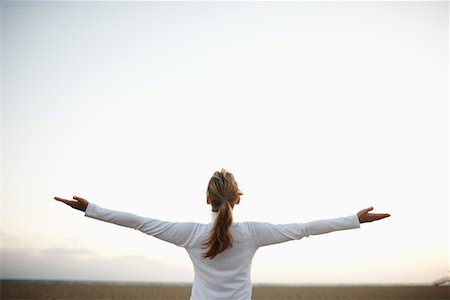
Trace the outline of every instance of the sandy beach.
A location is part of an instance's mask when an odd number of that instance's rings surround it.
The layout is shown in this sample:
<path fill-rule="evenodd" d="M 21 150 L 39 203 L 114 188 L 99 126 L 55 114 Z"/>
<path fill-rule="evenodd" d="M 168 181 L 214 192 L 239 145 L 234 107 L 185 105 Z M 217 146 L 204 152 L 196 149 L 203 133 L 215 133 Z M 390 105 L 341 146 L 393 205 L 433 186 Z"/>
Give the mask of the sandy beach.
<path fill-rule="evenodd" d="M 191 286 L 185 285 L 136 285 L 114 284 L 75 284 L 13 283 L 1 283 L 0 295 L 2 299 L 77 299 L 81 300 L 94 299 L 135 299 L 184 300 L 189 299 Z M 416 286 L 303 286 L 299 287 L 289 286 L 272 286 L 256 285 L 253 289 L 253 300 L 299 299 L 304 300 L 398 300 L 447 300 L 450 292 L 450 287 Z"/>

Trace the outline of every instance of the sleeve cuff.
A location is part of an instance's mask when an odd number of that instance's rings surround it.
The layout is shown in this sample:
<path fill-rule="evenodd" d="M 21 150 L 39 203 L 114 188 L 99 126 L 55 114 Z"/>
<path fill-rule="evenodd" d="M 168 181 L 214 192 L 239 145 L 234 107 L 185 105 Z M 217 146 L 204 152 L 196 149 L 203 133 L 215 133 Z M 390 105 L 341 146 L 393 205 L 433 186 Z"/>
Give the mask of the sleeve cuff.
<path fill-rule="evenodd" d="M 359 228 L 360 228 L 360 224 L 359 219 L 357 215 L 358 214 L 356 214 L 346 217 L 347 221 L 346 219 L 348 225 L 350 229 Z"/>
<path fill-rule="evenodd" d="M 96 207 L 96 205 L 92 203 L 88 203 L 88 205 L 86 209 L 85 214 L 84 216 L 88 217 L 92 217 L 94 214 Z"/>

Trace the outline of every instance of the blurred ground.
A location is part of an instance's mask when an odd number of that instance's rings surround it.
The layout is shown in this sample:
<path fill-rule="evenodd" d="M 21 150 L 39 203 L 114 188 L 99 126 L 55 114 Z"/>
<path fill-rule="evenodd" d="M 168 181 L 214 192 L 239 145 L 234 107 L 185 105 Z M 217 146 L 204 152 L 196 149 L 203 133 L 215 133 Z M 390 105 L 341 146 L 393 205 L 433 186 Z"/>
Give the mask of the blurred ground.
<path fill-rule="evenodd" d="M 2 283 L 0 287 L 0 299 L 77 299 L 81 300 L 96 299 L 143 299 L 150 300 L 154 299 L 163 300 L 167 299 L 176 300 L 185 300 L 189 299 L 191 286 L 154 285 L 80 284 L 41 284 Z M 312 287 L 254 286 L 252 300 L 298 299 L 303 300 L 399 300 L 449 300 L 450 287 L 418 286 L 343 286 L 333 287 L 329 286 L 321 287 L 316 286 Z"/>

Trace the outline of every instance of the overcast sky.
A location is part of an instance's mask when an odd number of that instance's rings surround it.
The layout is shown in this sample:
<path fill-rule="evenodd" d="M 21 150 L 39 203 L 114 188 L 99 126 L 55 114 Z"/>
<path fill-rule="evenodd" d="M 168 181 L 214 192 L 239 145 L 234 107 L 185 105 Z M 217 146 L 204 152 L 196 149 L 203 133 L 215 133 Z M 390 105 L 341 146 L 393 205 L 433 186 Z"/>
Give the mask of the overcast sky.
<path fill-rule="evenodd" d="M 2 2 L 2 205 L 1 210 L 2 278 L 163 281 L 192 282 L 193 270 L 187 253 L 180 248 L 132 230 L 88 218 L 51 199 L 55 196 L 70 198 L 75 194 L 101 206 L 166 220 L 208 222 L 211 216 L 205 198 L 206 186 L 214 171 L 225 168 L 234 174 L 244 194 L 234 213 L 236 219 L 286 223 L 349 215 L 369 206 L 393 216 L 377 223 L 363 224 L 360 229 L 344 231 L 261 248 L 253 260 L 252 281 L 275 283 L 428 283 L 449 273 L 449 204 L 448 1 L 438 2 L 128 2 Z"/>

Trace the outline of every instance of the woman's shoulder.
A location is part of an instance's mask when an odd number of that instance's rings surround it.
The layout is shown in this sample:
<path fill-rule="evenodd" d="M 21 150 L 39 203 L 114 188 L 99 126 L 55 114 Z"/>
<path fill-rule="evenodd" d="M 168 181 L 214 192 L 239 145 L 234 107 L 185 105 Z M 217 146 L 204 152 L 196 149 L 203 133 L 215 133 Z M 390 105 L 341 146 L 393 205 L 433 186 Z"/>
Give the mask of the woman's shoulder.
<path fill-rule="evenodd" d="M 252 236 L 254 224 L 256 222 L 250 221 L 246 221 L 244 222 L 233 222 L 232 227 L 233 232 L 237 234 L 239 234 L 247 238 Z"/>

